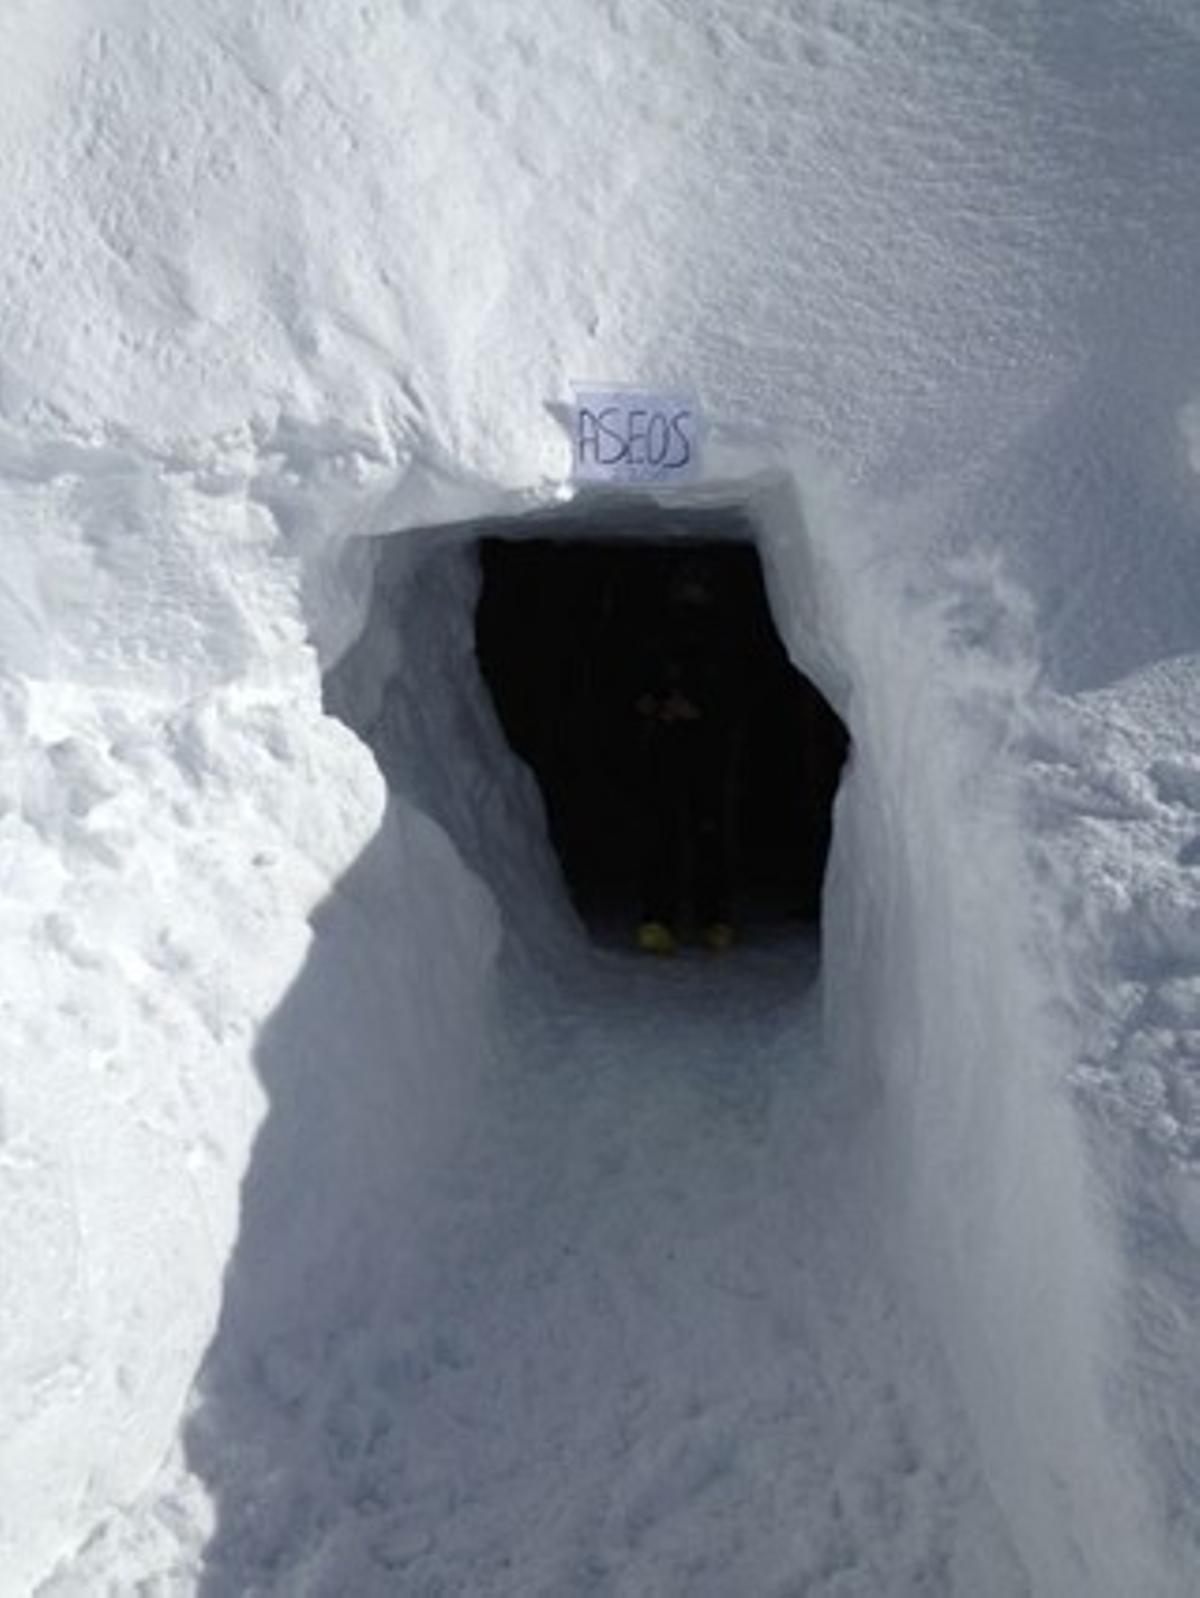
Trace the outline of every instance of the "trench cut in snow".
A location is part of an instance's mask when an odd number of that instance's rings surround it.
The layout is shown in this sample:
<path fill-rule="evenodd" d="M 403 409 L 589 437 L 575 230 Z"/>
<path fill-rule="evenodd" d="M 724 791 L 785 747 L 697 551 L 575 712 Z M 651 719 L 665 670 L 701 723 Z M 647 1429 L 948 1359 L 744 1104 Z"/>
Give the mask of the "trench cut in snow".
<path fill-rule="evenodd" d="M 546 500 L 567 457 L 555 413 L 573 374 L 687 382 L 708 418 L 695 496 L 745 486 L 782 635 L 855 737 L 838 795 L 820 935 L 827 1078 L 878 1123 L 874 1164 L 900 1267 L 950 1357 L 983 1464 L 1037 1598 L 1195 1598 L 1200 1588 L 1200 786 L 1195 727 L 1200 690 L 1199 30 L 1195 0 L 1089 0 L 499 5 L 474 0 L 4 7 L 0 468 L 0 822 L 6 1063 L 0 1081 L 0 1598 L 162 1595 L 624 1594 L 992 1597 L 984 1573 L 954 1565 L 921 1505 L 987 1553 L 958 1504 L 923 1489 L 937 1453 L 911 1414 L 911 1363 L 891 1402 L 852 1358 L 874 1298 L 836 1293 L 856 1255 L 828 1214 L 849 1173 L 850 1126 L 820 1114 L 800 1016 L 763 1006 L 752 940 L 723 962 L 642 963 L 579 938 L 534 778 L 506 746 L 474 661 L 475 557 L 445 525 Z M 555 1495 L 566 1469 L 522 1476 L 521 1339 L 522 1301 L 539 1373 L 587 1326 L 647 1355 L 626 1373 L 677 1372 L 675 1387 L 577 1388 L 603 1435 L 585 1505 Z M 611 1003 L 564 1017 L 560 1049 L 495 1062 L 491 999 L 504 958 L 498 910 L 542 954 L 522 975 L 621 967 Z M 640 998 L 746 972 L 739 1101 L 721 1109 L 729 1028 L 700 1003 L 689 1043 L 645 1071 L 662 1012 Z M 169 1480 L 140 1495 L 170 1443 L 218 1313 L 188 1457 L 220 1502 L 203 1590 L 188 1536 L 208 1533 Z M 709 1336 L 707 1370 L 779 1369 L 751 1408 L 697 1408 L 696 1332 Z M 510 1527 L 569 1527 L 571 1559 L 503 1566 Z M 836 1515 L 795 1517 L 815 1438 Z M 730 1563 L 687 1569 L 697 1536 L 726 1528 Z M 506 1475 L 527 1488 L 500 1516 L 483 1486 Z M 856 1448 L 849 1406 L 881 1421 L 876 1448 Z M 728 1495 L 749 1479 L 768 1486 L 756 1517 Z M 687 1318 L 701 1284 L 729 1323 Z M 464 1124 L 480 1138 L 475 1164 L 448 1154 Z M 889 1448 L 898 1473 L 855 1468 Z"/>
<path fill-rule="evenodd" d="M 346 557 L 364 599 L 362 633 L 325 675 L 325 704 L 371 748 L 390 794 L 378 833 L 317 909 L 305 965 L 255 1040 L 254 1063 L 270 1105 L 241 1191 L 241 1228 L 184 1440 L 187 1463 L 216 1505 L 197 1593 L 463 1591 L 507 1597 L 603 1588 L 689 1593 L 926 1591 L 933 1571 L 956 1596 L 1023 1598 L 1030 1589 L 1111 1598 L 1146 1592 L 1136 1548 L 1109 1580 L 1076 1553 L 1078 1527 L 1119 1525 L 1126 1482 L 1106 1467 L 1093 1357 L 1067 1363 L 1099 1321 L 1070 1135 L 1039 1079 L 1046 1043 L 1016 919 L 1020 872 L 977 782 L 990 756 L 972 659 L 888 591 L 886 565 L 856 558 L 847 522 L 768 475 L 748 492 L 772 605 L 789 647 L 852 725 L 856 752 L 839 786 L 817 981 L 812 939 L 747 941 L 726 960 L 652 964 L 581 938 L 533 772 L 513 753 L 479 667 L 480 537 L 595 538 L 596 502 L 508 521 L 448 523 L 360 543 Z M 944 1365 L 880 1247 L 890 1233 L 952 1361 L 966 1421 Z M 646 512 L 607 501 L 601 542 L 645 540 Z M 688 512 L 681 549 L 705 520 Z"/>
<path fill-rule="evenodd" d="M 371 609 L 361 638 L 326 679 L 326 702 L 370 744 L 391 791 L 379 835 L 318 909 L 310 958 L 255 1049 L 270 1108 L 243 1191 L 242 1229 L 187 1437 L 189 1463 L 215 1496 L 218 1522 L 205 1551 L 201 1598 L 238 1591 L 475 1593 L 501 1598 L 595 1590 L 691 1594 L 922 1591 L 932 1570 L 971 1598 L 1026 1598 L 1022 1575 L 935 1344 L 894 1288 L 882 1259 L 870 1092 L 822 1048 L 817 953 L 811 931 L 748 938 L 725 958 L 652 962 L 581 938 L 535 776 L 510 747 L 477 661 L 481 533 L 496 534 L 495 522 L 418 531 L 376 545 Z M 615 539 L 613 521 L 592 556 L 636 572 L 675 548 Z M 715 525 L 683 515 L 675 542 L 711 555 Z M 480 629 L 504 652 L 504 597 Z M 549 516 L 532 522 L 541 538 L 573 524 Z M 763 589 L 737 538 L 730 558 Z"/>
<path fill-rule="evenodd" d="M 1029 933 L 1030 881 L 1022 858 L 1010 768 L 996 714 L 1011 689 L 1007 666 L 977 649 L 1006 603 L 986 572 L 961 574 L 954 607 L 915 597 L 886 563 L 863 557 L 873 531 L 857 527 L 838 493 L 809 492 L 802 513 L 793 480 L 780 474 L 753 482 L 743 502 L 761 550 L 771 604 L 789 648 L 851 727 L 855 755 L 840 785 L 822 921 L 821 1000 L 831 1061 L 851 1096 L 877 1107 L 872 1134 L 878 1189 L 863 1198 L 939 1333 L 967 1407 L 985 1470 L 1030 1570 L 1048 1591 L 1113 1595 L 1158 1590 L 1143 1534 L 1147 1513 L 1113 1429 L 1104 1394 L 1106 1303 L 1103 1247 L 1090 1208 L 1078 1132 L 1049 1083 L 1059 1041 L 1048 967 Z M 372 612 L 362 639 L 328 678 L 327 703 L 370 743 L 392 788 L 445 826 L 459 855 L 488 885 L 506 923 L 557 972 L 576 930 L 534 776 L 514 758 L 480 680 L 473 620 L 482 579 L 475 547 L 480 536 L 646 538 L 646 506 L 586 498 L 512 522 L 419 530 L 378 551 Z M 958 1590 L 984 1592 L 977 1578 Z M 669 514 L 654 529 L 669 537 Z"/>

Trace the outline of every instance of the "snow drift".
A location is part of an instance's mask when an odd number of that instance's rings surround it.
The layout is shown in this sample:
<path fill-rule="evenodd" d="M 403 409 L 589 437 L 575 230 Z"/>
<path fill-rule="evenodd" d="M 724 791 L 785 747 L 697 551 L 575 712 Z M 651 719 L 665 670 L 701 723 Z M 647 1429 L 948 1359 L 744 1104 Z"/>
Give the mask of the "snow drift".
<path fill-rule="evenodd" d="M 759 523 L 780 633 L 851 729 L 856 754 L 838 805 L 824 956 L 827 1033 L 874 1119 L 896 1223 L 892 1254 L 942 1339 L 989 1478 L 1035 1592 L 1184 1594 L 1195 1586 L 1200 1214 L 1196 1193 L 1200 922 L 1196 907 L 1197 465 L 1200 348 L 1193 303 L 1200 239 L 1193 189 L 1200 37 L 1188 6 L 1155 0 L 1063 7 L 805 5 L 789 9 L 334 4 L 256 12 L 217 0 L 180 7 L 166 28 L 133 0 L 58 0 L 6 17 L 0 403 L 7 1055 L 0 1120 L 5 1292 L 0 1317 L 0 1562 L 6 1592 L 87 1590 L 149 1570 L 194 1591 L 206 1530 L 203 1496 L 179 1447 L 185 1401 L 218 1322 L 294 1404 L 313 1375 L 254 1345 L 264 1321 L 290 1312 L 319 1362 L 345 1310 L 377 1312 L 380 1211 L 402 1250 L 406 1195 L 430 1180 L 486 1069 L 489 1005 L 507 893 L 544 904 L 539 959 L 571 959 L 529 792 L 444 651 L 463 648 L 470 592 L 403 551 L 406 532 L 558 500 L 566 449 L 547 407 L 580 375 L 688 382 L 713 424 L 705 489 L 746 503 Z M 430 709 L 430 765 L 387 773 L 323 704 L 321 682 L 362 638 L 354 715 L 391 679 L 409 680 Z M 383 561 L 430 585 L 421 628 L 382 660 L 365 629 Z M 232 1270 L 241 1196 L 263 1256 Z M 295 1125 L 324 1128 L 315 1152 L 281 1136 Z"/>

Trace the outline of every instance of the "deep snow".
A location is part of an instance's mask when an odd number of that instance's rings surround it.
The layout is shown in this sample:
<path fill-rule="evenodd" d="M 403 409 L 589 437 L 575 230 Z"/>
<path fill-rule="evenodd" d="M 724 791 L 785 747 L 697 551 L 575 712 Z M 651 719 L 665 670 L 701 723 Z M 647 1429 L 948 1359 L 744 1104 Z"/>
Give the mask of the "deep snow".
<path fill-rule="evenodd" d="M 820 1054 L 811 946 L 790 943 L 744 948 L 717 970 L 701 955 L 649 970 L 626 953 L 581 957 L 556 992 L 515 990 L 467 1131 L 438 1178 L 406 1207 L 403 1235 L 374 1264 L 388 1276 L 363 1320 L 347 1311 L 330 1349 L 317 1353 L 302 1315 L 265 1311 L 256 1233 L 269 1253 L 279 1217 L 250 1199 L 220 1331 L 190 1429 L 189 1453 L 216 1493 L 218 1518 L 201 1592 L 652 1594 L 958 1592 L 1009 1597 L 1029 1590 L 978 1472 L 973 1447 L 929 1339 L 889 1285 L 878 1250 L 879 1200 L 858 1125 L 863 1110 Z M 236 1304 L 248 1292 L 271 1340 L 266 1360 L 250 1360 Z"/>
<path fill-rule="evenodd" d="M 822 951 L 825 1055 L 849 1122 L 799 1112 L 806 1021 L 765 1045 L 780 1121 L 761 1145 L 776 1203 L 812 1199 L 775 1139 L 859 1127 L 881 1236 L 847 1220 L 844 1260 L 804 1256 L 837 1303 L 895 1304 L 908 1349 L 892 1399 L 864 1319 L 864 1390 L 884 1429 L 903 1413 L 922 1460 L 964 1460 L 963 1497 L 934 1498 L 934 1464 L 914 1473 L 920 1548 L 860 1520 L 854 1557 L 965 1558 L 968 1528 L 1051 1598 L 1190 1594 L 1200 1565 L 1200 1234 L 1195 1083 L 1200 1009 L 1196 746 L 1200 333 L 1195 317 L 1200 34 L 1190 0 L 733 3 L 490 4 L 192 0 L 163 14 L 142 0 L 28 0 L 0 17 L 6 93 L 0 97 L 0 604 L 5 1065 L 0 1090 L 0 1579 L 4 1591 L 194 1588 L 244 1458 L 203 1456 L 204 1387 L 284 1322 L 309 1338 L 307 1362 L 268 1361 L 269 1382 L 319 1438 L 328 1394 L 363 1391 L 354 1350 L 380 1345 L 398 1294 L 416 1320 L 437 1313 L 437 1282 L 404 1296 L 452 1155 L 497 1092 L 500 949 L 514 1002 L 577 969 L 528 785 L 500 749 L 469 670 L 469 580 L 412 531 L 562 502 L 566 447 L 550 410 L 578 379 L 678 383 L 701 396 L 711 441 L 699 497 L 745 505 L 758 525 L 781 633 L 851 729 L 856 751 L 840 800 Z M 896 1485 L 845 1407 L 822 1415 L 851 1480 Z M 350 1524 L 334 1513 L 328 1549 L 268 1524 L 282 1558 L 341 1559 Z M 409 579 L 427 595 L 422 628 L 389 636 L 385 611 Z M 729 1486 L 685 1414 L 681 1476 Z M 536 1182 L 496 1124 L 498 1147 L 469 1169 Z M 648 1559 L 671 1559 L 669 1530 L 629 1504 Z M 508 1235 L 524 1260 L 556 1235 L 543 1216 Z M 487 1542 L 468 1515 L 451 1560 Z M 984 1579 L 942 1563 L 950 1592 Z M 380 716 L 404 738 L 363 742 Z M 816 1366 L 851 1382 L 824 1342 Z M 725 1333 L 697 1328 L 697 1360 Z"/>

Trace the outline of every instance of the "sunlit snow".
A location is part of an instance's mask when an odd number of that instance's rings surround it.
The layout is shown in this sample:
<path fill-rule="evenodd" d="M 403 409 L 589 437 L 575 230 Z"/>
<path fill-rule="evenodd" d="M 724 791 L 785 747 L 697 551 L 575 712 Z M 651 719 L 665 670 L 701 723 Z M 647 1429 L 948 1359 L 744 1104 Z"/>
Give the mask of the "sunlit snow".
<path fill-rule="evenodd" d="M 466 1595 L 700 1598 L 1184 1598 L 1200 1589 L 1200 610 L 1199 29 L 1191 0 L 621 1 L 543 5 L 531 0 L 180 0 L 37 0 L 0 14 L 0 865 L 4 1016 L 0 1106 L 0 1595 Z M 506 743 L 475 659 L 476 545 L 500 525 L 569 538 L 612 502 L 571 484 L 562 410 L 580 384 L 688 393 L 704 411 L 702 470 L 655 514 L 737 516 L 756 542 L 780 639 L 850 732 L 818 933 L 751 925 L 728 955 L 639 961 L 623 922 L 589 936 L 568 902 L 535 781 Z"/>

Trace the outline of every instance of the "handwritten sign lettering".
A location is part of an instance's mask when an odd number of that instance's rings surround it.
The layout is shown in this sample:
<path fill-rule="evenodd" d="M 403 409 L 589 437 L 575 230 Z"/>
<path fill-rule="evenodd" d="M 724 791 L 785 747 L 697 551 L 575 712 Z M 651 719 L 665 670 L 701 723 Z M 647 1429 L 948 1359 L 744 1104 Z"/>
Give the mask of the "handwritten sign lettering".
<path fill-rule="evenodd" d="M 694 477 L 699 469 L 700 415 L 691 396 L 626 389 L 576 389 L 573 436 L 573 475 L 578 481 L 609 482 L 666 482 Z"/>

